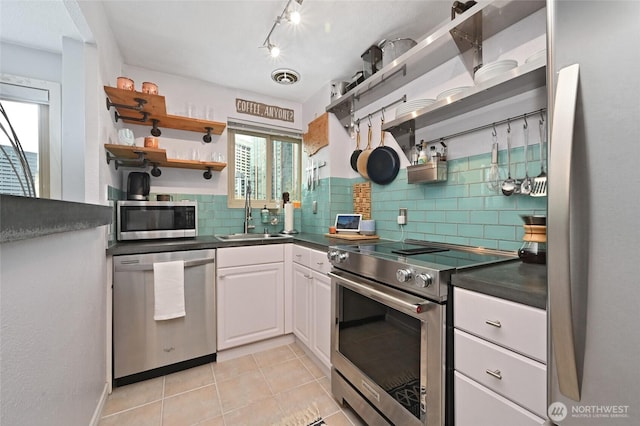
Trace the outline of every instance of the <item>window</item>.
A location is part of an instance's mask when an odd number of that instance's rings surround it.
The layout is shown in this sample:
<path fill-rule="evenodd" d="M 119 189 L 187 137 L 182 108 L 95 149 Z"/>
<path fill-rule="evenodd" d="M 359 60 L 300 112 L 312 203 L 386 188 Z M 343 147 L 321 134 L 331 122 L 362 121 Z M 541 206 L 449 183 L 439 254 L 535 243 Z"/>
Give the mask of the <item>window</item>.
<path fill-rule="evenodd" d="M 44 198 L 61 198 L 60 125 L 60 86 L 56 83 L 0 74 L 0 101 L 7 115 L 25 153 L 27 163 L 35 184 L 36 196 Z M 26 187 L 27 181 L 16 152 L 4 132 L 0 131 L 0 193 L 16 195 L 30 195 L 30 191 Z M 0 115 L 0 121 L 7 132 L 12 133 L 4 117 Z"/>
<path fill-rule="evenodd" d="M 7 101 L 0 98 L 0 103 L 9 121 L 9 123 L 4 115 L 0 115 L 0 120 L 3 130 L 0 134 L 0 193 L 13 195 L 40 196 L 41 192 L 39 182 L 39 150 L 39 108 L 37 104 Z M 27 164 L 26 170 L 17 151 L 11 141 L 19 143 L 25 157 Z M 17 142 L 12 133 L 12 129 L 17 136 Z M 31 184 L 33 181 L 35 193 L 34 195 Z M 11 137 L 10 141 L 5 132 Z"/>
<path fill-rule="evenodd" d="M 228 172 L 229 176 L 228 207 L 244 207 L 246 190 L 250 187 L 250 199 L 254 207 L 266 204 L 272 205 L 281 202 L 283 193 L 288 191 L 291 200 L 300 200 L 301 194 L 300 184 L 301 168 L 301 138 L 294 133 L 289 135 L 271 131 L 265 128 L 255 129 L 239 128 L 230 123 L 228 127 L 229 147 L 229 156 Z"/>

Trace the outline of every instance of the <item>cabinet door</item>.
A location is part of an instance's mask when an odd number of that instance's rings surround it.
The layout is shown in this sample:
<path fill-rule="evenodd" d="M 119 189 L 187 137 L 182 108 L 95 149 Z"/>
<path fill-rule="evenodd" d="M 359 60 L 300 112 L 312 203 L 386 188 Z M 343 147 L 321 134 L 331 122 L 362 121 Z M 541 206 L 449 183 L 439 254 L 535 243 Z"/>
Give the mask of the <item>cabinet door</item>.
<path fill-rule="evenodd" d="M 225 349 L 277 336 L 284 335 L 284 267 L 283 263 L 248 266 L 218 269 L 217 294 L 218 322 L 217 326 L 218 334 L 218 349 Z"/>
<path fill-rule="evenodd" d="M 310 269 L 294 263 L 293 268 L 293 332 L 302 343 L 309 347 L 311 338 L 311 290 L 312 278 Z"/>
<path fill-rule="evenodd" d="M 331 285 L 330 278 L 324 274 L 313 272 L 312 300 L 313 304 L 312 350 L 317 357 L 322 362 L 329 368 L 331 367 L 330 357 L 331 341 L 331 329 L 332 325 L 331 318 Z"/>

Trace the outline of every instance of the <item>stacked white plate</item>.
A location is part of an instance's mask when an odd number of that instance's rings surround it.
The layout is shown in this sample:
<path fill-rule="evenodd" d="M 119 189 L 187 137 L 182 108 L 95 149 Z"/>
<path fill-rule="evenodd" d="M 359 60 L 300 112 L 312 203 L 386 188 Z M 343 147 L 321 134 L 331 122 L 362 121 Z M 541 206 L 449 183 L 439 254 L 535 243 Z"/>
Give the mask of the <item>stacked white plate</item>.
<path fill-rule="evenodd" d="M 437 95 L 437 100 L 440 100 L 456 94 L 462 92 L 466 91 L 470 87 L 468 86 L 462 86 L 464 87 L 459 87 L 446 90 Z"/>
<path fill-rule="evenodd" d="M 518 66 L 517 60 L 509 60 L 507 59 L 494 62 L 483 66 L 475 73 L 474 78 L 474 82 L 477 84 L 484 82 L 500 75 Z"/>
<path fill-rule="evenodd" d="M 418 100 L 409 101 L 404 103 L 396 109 L 396 118 L 406 114 L 417 110 L 423 108 L 436 102 L 436 99 L 416 99 Z"/>
<path fill-rule="evenodd" d="M 543 49 L 535 53 L 528 57 L 525 61 L 525 63 L 536 61 L 541 58 L 544 57 L 546 57 L 546 49 Z"/>

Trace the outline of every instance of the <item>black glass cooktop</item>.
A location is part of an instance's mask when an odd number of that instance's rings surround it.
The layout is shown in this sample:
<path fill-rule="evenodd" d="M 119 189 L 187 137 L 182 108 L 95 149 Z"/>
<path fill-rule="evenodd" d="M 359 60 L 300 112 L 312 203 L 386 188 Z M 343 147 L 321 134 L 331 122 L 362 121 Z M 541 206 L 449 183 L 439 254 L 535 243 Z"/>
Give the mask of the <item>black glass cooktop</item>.
<path fill-rule="evenodd" d="M 386 259 L 416 265 L 422 265 L 437 269 L 463 268 L 504 261 L 512 258 L 517 259 L 516 255 L 509 252 L 449 244 L 435 243 L 417 240 L 406 240 L 402 242 L 361 243 L 356 245 L 342 245 L 340 249 L 356 253 L 371 255 L 382 260 Z"/>

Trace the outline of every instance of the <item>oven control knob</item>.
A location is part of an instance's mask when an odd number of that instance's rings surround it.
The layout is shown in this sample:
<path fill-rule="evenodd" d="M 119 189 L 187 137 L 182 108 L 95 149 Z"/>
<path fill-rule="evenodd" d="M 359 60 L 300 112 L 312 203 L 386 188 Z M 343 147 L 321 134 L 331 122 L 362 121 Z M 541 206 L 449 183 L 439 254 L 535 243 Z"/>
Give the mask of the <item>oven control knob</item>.
<path fill-rule="evenodd" d="M 412 270 L 408 269 L 398 269 L 396 272 L 396 277 L 398 281 L 402 283 L 407 282 L 412 278 Z"/>
<path fill-rule="evenodd" d="M 331 261 L 337 261 L 338 257 L 338 251 L 336 250 L 329 250 L 327 254 L 327 258 Z"/>
<path fill-rule="evenodd" d="M 348 253 L 346 252 L 339 252 L 338 257 L 338 263 L 342 263 L 346 261 L 348 258 Z"/>
<path fill-rule="evenodd" d="M 429 274 L 423 273 L 418 273 L 415 278 L 416 284 L 420 287 L 424 288 L 430 286 L 433 282 L 432 278 Z"/>

